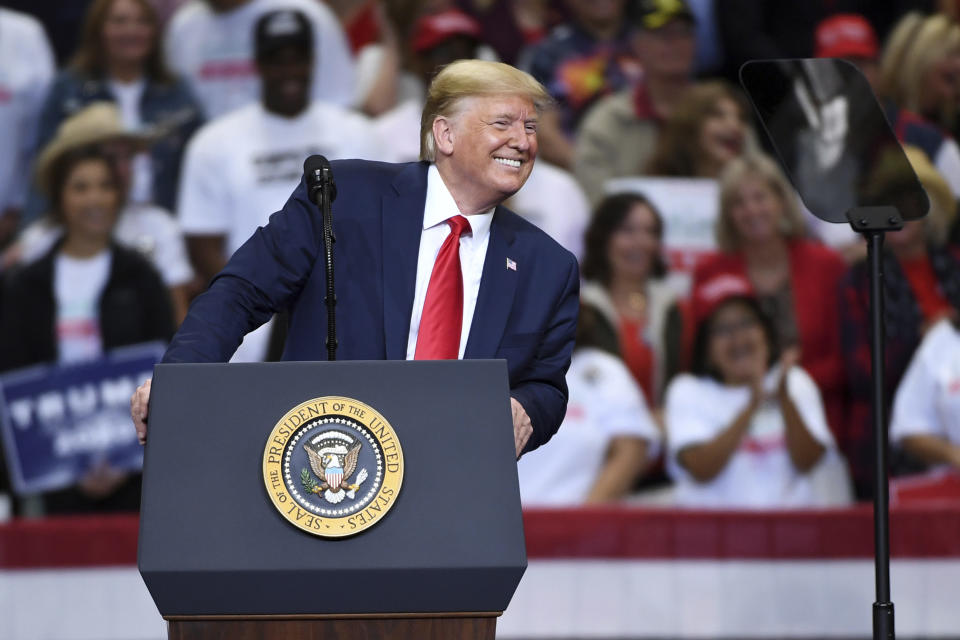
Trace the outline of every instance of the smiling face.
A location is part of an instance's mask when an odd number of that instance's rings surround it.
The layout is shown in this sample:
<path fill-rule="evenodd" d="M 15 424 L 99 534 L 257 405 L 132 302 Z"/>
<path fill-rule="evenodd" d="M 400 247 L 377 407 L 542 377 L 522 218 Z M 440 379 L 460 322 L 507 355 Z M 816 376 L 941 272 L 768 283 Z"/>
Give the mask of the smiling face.
<path fill-rule="evenodd" d="M 718 372 L 722 381 L 729 385 L 743 385 L 750 384 L 762 378 L 766 371 L 770 357 L 770 350 L 765 332 L 759 319 L 749 305 L 739 300 L 732 300 L 722 304 L 710 317 L 708 326 L 709 340 L 707 354 L 710 365 Z"/>
<path fill-rule="evenodd" d="M 67 238 L 79 238 L 88 243 L 102 243 L 105 247 L 109 241 L 118 216 L 120 196 L 114 177 L 105 159 L 88 159 L 78 162 L 67 175 L 61 197 L 61 210 Z"/>
<path fill-rule="evenodd" d="M 747 177 L 738 186 L 730 203 L 728 215 L 741 244 L 766 242 L 780 235 L 781 221 L 784 215 L 784 204 L 780 197 L 764 179 L 757 177 Z"/>
<path fill-rule="evenodd" d="M 287 46 L 262 56 L 256 63 L 261 80 L 262 101 L 267 111 L 290 117 L 298 115 L 308 106 L 313 67 L 312 60 L 312 52 L 297 46 Z"/>
<path fill-rule="evenodd" d="M 102 32 L 104 51 L 108 60 L 130 64 L 143 64 L 155 43 L 156 29 L 150 16 L 137 0 L 115 0 L 110 7 L 105 19 Z"/>
<path fill-rule="evenodd" d="M 437 117 L 434 121 L 433 132 L 437 150 L 437 163 L 445 182 L 459 205 L 471 210 L 463 212 L 468 214 L 491 208 L 517 192 L 529 177 L 537 151 L 537 109 L 527 97 L 509 95 L 464 97 L 450 117 Z"/>
<path fill-rule="evenodd" d="M 655 215 L 649 207 L 643 204 L 635 204 L 630 210 L 620 226 L 616 229 L 610 237 L 607 256 L 612 280 L 627 279 L 632 281 L 643 280 L 650 276 L 654 262 L 661 250 L 660 229 Z"/>
<path fill-rule="evenodd" d="M 746 126 L 744 116 L 738 104 L 727 96 L 716 102 L 702 123 L 699 138 L 699 145 L 703 155 L 703 163 L 710 177 L 716 177 L 725 165 L 743 152 L 746 134 Z"/>

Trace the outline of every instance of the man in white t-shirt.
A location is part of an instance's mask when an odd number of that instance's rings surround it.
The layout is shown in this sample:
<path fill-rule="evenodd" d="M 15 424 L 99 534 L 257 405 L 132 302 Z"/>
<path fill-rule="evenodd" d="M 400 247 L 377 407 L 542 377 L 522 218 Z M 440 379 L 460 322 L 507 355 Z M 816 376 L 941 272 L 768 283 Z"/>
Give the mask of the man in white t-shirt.
<path fill-rule="evenodd" d="M 30 16 L 0 7 L 0 139 L 5 147 L 0 156 L 0 248 L 13 235 L 19 222 L 19 213 L 26 196 L 35 141 L 36 127 L 42 103 L 54 72 L 53 54 L 41 24 Z"/>
<path fill-rule="evenodd" d="M 931 465 L 945 465 L 960 471 L 960 329 L 949 320 L 943 320 L 930 330 L 918 349 L 905 374 L 895 395 L 890 432 L 891 438 L 914 456 Z"/>
<path fill-rule="evenodd" d="M 303 161 L 314 153 L 333 159 L 376 157 L 375 134 L 365 117 L 332 104 L 310 100 L 313 41 L 313 32 L 306 15 L 298 11 L 284 10 L 265 14 L 256 24 L 257 69 L 262 81 L 261 100 L 213 121 L 200 130 L 187 148 L 177 211 L 196 268 L 205 281 L 221 270 L 235 250 L 260 226 L 266 224 L 271 213 L 280 209 L 301 180 Z M 260 361 L 265 356 L 269 330 L 266 325 L 248 336 L 232 361 Z"/>
<path fill-rule="evenodd" d="M 165 59 L 171 70 L 187 78 L 203 106 L 208 119 L 212 119 L 257 100 L 259 96 L 259 77 L 256 71 L 253 31 L 257 20 L 267 12 L 280 9 L 294 9 L 302 12 L 309 20 L 315 35 L 313 52 L 314 60 L 312 91 L 315 98 L 342 105 L 350 104 L 354 96 L 354 77 L 353 62 L 343 29 L 330 9 L 318 0 L 192 0 L 178 10 L 168 25 L 164 45 Z"/>

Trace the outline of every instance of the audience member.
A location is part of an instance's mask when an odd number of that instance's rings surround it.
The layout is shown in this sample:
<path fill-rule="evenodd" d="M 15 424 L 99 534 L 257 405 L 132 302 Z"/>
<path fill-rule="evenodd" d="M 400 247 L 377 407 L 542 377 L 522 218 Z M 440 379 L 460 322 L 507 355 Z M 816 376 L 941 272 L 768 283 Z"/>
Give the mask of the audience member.
<path fill-rule="evenodd" d="M 720 179 L 720 200 L 716 234 L 720 252 L 698 264 L 694 274 L 694 287 L 725 273 L 745 278 L 751 285 L 760 307 L 776 328 L 778 351 L 790 353 L 813 379 L 823 397 L 829 423 L 836 431 L 844 425 L 846 398 L 846 381 L 841 353 L 837 296 L 838 285 L 846 270 L 844 259 L 831 249 L 804 238 L 804 222 L 795 193 L 774 161 L 758 153 L 732 160 Z"/>
<path fill-rule="evenodd" d="M 569 389 L 567 411 L 560 429 L 547 445 L 524 456 L 518 463 L 521 500 L 525 506 L 555 506 L 610 502 L 623 498 L 629 492 L 649 461 L 656 454 L 661 438 L 641 393 L 618 355 L 616 332 L 601 312 L 586 305 L 581 308 L 577 326 L 576 347 L 566 379 Z"/>
<path fill-rule="evenodd" d="M 714 81 L 692 86 L 686 93 L 660 131 L 655 149 L 645 169 L 646 174 L 654 176 L 708 178 L 716 179 L 730 162 L 745 151 L 749 130 L 747 122 L 748 107 L 742 97 L 731 86 L 719 81 Z"/>
<path fill-rule="evenodd" d="M 638 175 L 644 170 L 655 147 L 661 126 L 679 104 L 690 85 L 694 60 L 693 17 L 683 2 L 653 2 L 639 14 L 631 39 L 632 50 L 643 69 L 643 75 L 638 83 L 600 101 L 585 116 L 578 132 L 573 161 L 575 174 L 594 206 L 603 198 L 605 182 L 611 178 Z"/>
<path fill-rule="evenodd" d="M 572 16 L 571 22 L 555 27 L 548 36 L 523 54 L 520 65 L 545 86 L 557 102 L 557 109 L 543 113 L 539 128 L 540 155 L 544 159 L 563 168 L 571 168 L 573 161 L 573 136 L 586 110 L 600 97 L 633 84 L 639 75 L 639 68 L 630 46 L 630 29 L 625 17 L 625 0 L 565 0 Z"/>
<path fill-rule="evenodd" d="M 380 115 L 393 107 L 397 100 L 397 88 L 402 57 L 401 43 L 394 27 L 382 3 L 378 0 L 369 2 L 353 3 L 362 12 L 353 18 L 368 22 L 364 17 L 368 16 L 373 29 L 370 39 L 354 50 L 355 58 L 356 97 L 354 102 L 361 111 L 370 116 Z M 348 24 L 344 23 L 347 34 L 351 39 L 351 49 L 355 46 Z M 348 16 L 340 16 L 342 20 Z"/>
<path fill-rule="evenodd" d="M 939 321 L 925 336 L 904 375 L 894 398 L 890 432 L 891 439 L 918 460 L 933 466 L 948 466 L 960 472 L 960 323 L 955 319 Z"/>
<path fill-rule="evenodd" d="M 943 318 L 956 316 L 960 307 L 960 249 L 945 246 L 946 228 L 956 209 L 956 203 L 942 178 L 922 151 L 908 146 L 905 151 L 930 200 L 930 211 L 925 218 L 906 222 L 902 231 L 886 233 L 886 249 L 883 262 L 885 296 L 886 360 L 884 397 L 887 407 L 916 349 L 927 330 Z M 870 351 L 869 334 L 869 281 L 868 266 L 864 260 L 853 265 L 843 280 L 840 304 L 840 317 L 842 324 L 842 355 L 851 396 L 851 410 L 844 429 L 839 438 L 841 447 L 849 460 L 858 498 L 872 497 L 872 452 Z M 895 460 L 893 465 L 895 473 L 910 463 Z M 880 180 L 894 190 L 898 187 L 891 180 Z"/>
<path fill-rule="evenodd" d="M 130 202 L 155 203 L 170 210 L 175 202 L 183 152 L 186 142 L 202 122 L 200 107 L 185 83 L 169 74 L 163 62 L 159 46 L 160 24 L 152 5 L 146 0 L 94 0 L 86 16 L 80 45 L 70 65 L 57 76 L 43 107 L 38 140 L 41 146 L 46 145 L 55 135 L 59 126 L 65 119 L 93 102 L 111 101 L 117 104 L 124 126 L 130 131 L 149 130 L 157 139 L 148 153 L 139 154 L 133 160 L 131 181 L 127 190 Z M 42 213 L 42 204 L 38 204 L 36 214 Z"/>
<path fill-rule="evenodd" d="M 77 363 L 98 358 L 112 348 L 155 340 L 169 340 L 173 332 L 172 310 L 160 277 L 140 254 L 113 243 L 112 236 L 123 198 L 120 179 L 107 156 L 95 147 L 66 150 L 56 140 L 45 149 L 38 162 L 39 179 L 51 203 L 52 216 L 64 227 L 64 235 L 43 258 L 9 274 L 5 281 L 0 312 L 0 371 L 41 363 Z M 43 495 L 45 513 L 136 510 L 139 503 L 139 476 L 130 476 L 105 465 L 92 468 L 76 487 Z"/>
<path fill-rule="evenodd" d="M 28 169 L 32 166 L 38 113 L 54 73 L 53 55 L 41 24 L 28 15 L 0 8 L 0 113 L 0 139 L 4 140 L 5 150 L 0 156 L 0 248 L 4 247 L 12 238 L 18 227 L 30 182 Z"/>
<path fill-rule="evenodd" d="M 149 259 L 161 275 L 169 290 L 177 325 L 182 320 L 187 310 L 189 289 L 194 277 L 187 255 L 184 239 L 178 224 L 170 212 L 155 206 L 126 201 L 114 229 L 114 237 L 118 243 L 139 252 Z M 60 126 L 52 144 L 63 152 L 90 146 L 100 147 L 114 162 L 116 171 L 121 181 L 121 192 L 126 193 L 126 186 L 130 181 L 130 165 L 136 149 L 147 149 L 151 140 L 142 135 L 125 130 L 118 107 L 109 101 L 90 104 L 65 120 Z M 3 256 L 2 263 L 31 262 L 42 257 L 62 235 L 64 228 L 51 217 L 45 216 L 27 227 Z"/>
<path fill-rule="evenodd" d="M 899 107 L 918 114 L 956 136 L 957 117 L 960 106 L 960 26 L 944 15 L 925 17 L 915 12 L 904 16 L 891 35 L 881 60 L 881 89 L 884 95 L 892 100 Z"/>
<path fill-rule="evenodd" d="M 354 72 L 349 47 L 341 26 L 329 8 L 316 0 L 192 0 L 180 8 L 170 21 L 164 43 L 165 59 L 172 69 L 187 79 L 201 103 L 208 118 L 214 118 L 257 100 L 260 93 L 253 38 L 254 25 L 265 12 L 281 9 L 296 9 L 308 17 L 314 34 L 312 94 L 314 98 L 342 105 L 349 105 L 354 99 Z"/>
<path fill-rule="evenodd" d="M 725 273 L 702 283 L 694 292 L 698 314 L 692 373 L 676 376 L 667 390 L 665 408 L 668 450 L 668 468 L 676 484 L 676 498 L 678 505 L 717 508 L 784 508 L 842 503 L 849 492 L 837 457 L 833 454 L 834 444 L 816 384 L 796 363 L 795 351 L 779 352 L 775 326 L 752 293 L 753 287 L 743 278 Z"/>
<path fill-rule="evenodd" d="M 319 153 L 331 159 L 376 157 L 377 151 L 373 131 L 365 118 L 336 105 L 311 99 L 313 32 L 308 18 L 297 10 L 283 10 L 264 14 L 256 23 L 256 66 L 262 85 L 261 100 L 219 118 L 202 128 L 188 145 L 177 213 L 187 240 L 194 266 L 205 281 L 221 270 L 230 256 L 260 226 L 266 224 L 270 212 L 280 209 L 302 176 L 303 159 Z M 265 357 L 270 323 L 249 335 L 234 357 L 234 361 L 259 361 Z"/>
<path fill-rule="evenodd" d="M 597 207 L 586 234 L 585 255 L 581 265 L 584 282 L 581 288 L 581 300 L 599 310 L 616 331 L 618 349 L 628 369 L 642 389 L 649 405 L 659 407 L 666 380 L 668 353 L 665 332 L 677 322 L 671 322 L 676 295 L 665 279 L 666 269 L 662 253 L 663 222 L 656 208 L 643 196 L 632 194 L 617 194 L 608 197 Z"/>

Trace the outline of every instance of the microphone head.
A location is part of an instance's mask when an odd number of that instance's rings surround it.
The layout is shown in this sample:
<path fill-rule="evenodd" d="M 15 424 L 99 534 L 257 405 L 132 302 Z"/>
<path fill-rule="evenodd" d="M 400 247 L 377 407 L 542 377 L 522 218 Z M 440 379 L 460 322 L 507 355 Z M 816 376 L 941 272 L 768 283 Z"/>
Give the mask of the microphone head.
<path fill-rule="evenodd" d="M 315 194 L 321 189 L 324 181 L 328 183 L 331 203 L 336 199 L 336 186 L 333 179 L 332 169 L 328 160 L 323 155 L 311 155 L 304 162 L 304 173 L 306 180 L 307 187 L 311 200 L 316 200 Z"/>
<path fill-rule="evenodd" d="M 323 155 L 312 155 L 305 159 L 303 166 L 304 172 L 305 174 L 310 175 L 317 171 L 321 171 L 325 168 L 330 169 L 330 163 Z"/>

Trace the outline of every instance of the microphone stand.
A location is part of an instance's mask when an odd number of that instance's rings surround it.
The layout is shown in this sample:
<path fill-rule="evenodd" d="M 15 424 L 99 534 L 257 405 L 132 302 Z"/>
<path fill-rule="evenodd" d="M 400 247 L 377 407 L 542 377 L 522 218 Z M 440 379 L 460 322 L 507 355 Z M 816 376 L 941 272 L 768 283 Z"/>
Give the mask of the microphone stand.
<path fill-rule="evenodd" d="M 885 424 L 884 389 L 885 349 L 883 247 L 885 232 L 903 229 L 903 220 L 896 208 L 891 206 L 856 207 L 847 212 L 847 217 L 854 230 L 864 235 L 867 242 L 870 289 L 869 298 L 871 333 L 872 421 L 875 443 L 874 508 L 875 572 L 876 600 L 873 605 L 873 640 L 891 640 L 895 639 L 894 608 L 890 593 L 890 545 L 888 469 L 888 436 Z"/>
<path fill-rule="evenodd" d="M 327 336 L 325 342 L 328 361 L 336 361 L 337 339 L 335 310 L 336 304 L 333 246 L 336 240 L 333 230 L 331 206 L 337 194 L 329 162 L 321 156 L 310 156 L 304 164 L 309 197 L 321 210 L 326 280 L 326 295 L 324 300 L 327 310 Z"/>

